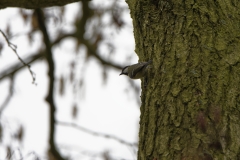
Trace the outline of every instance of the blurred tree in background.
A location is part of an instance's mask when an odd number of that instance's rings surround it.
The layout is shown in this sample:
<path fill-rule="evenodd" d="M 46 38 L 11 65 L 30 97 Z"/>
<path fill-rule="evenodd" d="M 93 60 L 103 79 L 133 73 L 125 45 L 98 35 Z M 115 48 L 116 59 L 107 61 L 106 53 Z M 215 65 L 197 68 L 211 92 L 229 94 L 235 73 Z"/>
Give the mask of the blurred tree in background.
<path fill-rule="evenodd" d="M 108 1 L 104 6 L 90 1 L 84 1 L 76 3 L 76 11 L 66 10 L 66 6 L 41 9 L 38 8 L 42 7 L 61 6 L 69 3 L 72 1 L 55 1 L 41 2 L 27 1 L 23 2 L 19 1 L 1 1 L 0 8 L 13 7 L 32 9 L 33 10 L 18 9 L 18 15 L 28 28 L 26 33 L 20 32 L 18 27 L 14 19 L 9 19 L 4 28 L 0 26 L 1 32 L 0 48 L 1 54 L 5 53 L 7 49 L 15 54 L 18 60 L 4 68 L 0 68 L 0 81 L 5 81 L 6 79 L 10 82 L 9 87 L 8 96 L 2 102 L 0 109 L 0 118 L 4 113 L 4 111 L 8 105 L 14 92 L 14 85 L 16 77 L 21 70 L 27 68 L 33 84 L 37 86 L 38 73 L 33 70 L 31 66 L 40 61 L 44 60 L 47 67 L 48 77 L 48 82 L 47 91 L 45 99 L 49 106 L 49 138 L 48 136 L 49 150 L 46 159 L 55 160 L 63 160 L 69 158 L 71 152 L 62 152 L 56 141 L 56 126 L 59 125 L 74 127 L 90 134 L 113 139 L 127 146 L 136 150 L 137 143 L 129 143 L 117 137 L 107 134 L 95 132 L 80 126 L 74 123 L 68 123 L 57 119 L 56 110 L 58 107 L 56 99 L 57 96 L 65 96 L 70 88 L 73 92 L 73 95 L 78 96 L 79 92 L 83 92 L 86 82 L 85 77 L 89 59 L 95 59 L 102 69 L 102 77 L 93 75 L 92 79 L 101 80 L 105 83 L 107 82 L 109 69 L 110 68 L 120 71 L 124 64 L 128 64 L 131 60 L 131 56 L 124 56 L 116 59 L 116 52 L 117 44 L 112 40 L 121 29 L 131 24 L 127 23 L 124 19 L 124 14 L 129 14 L 127 4 L 123 5 L 117 1 Z M 71 49 L 66 51 L 68 52 L 70 61 L 68 73 L 60 73 L 60 77 L 56 72 L 56 64 L 60 56 L 57 50 L 66 47 Z M 23 159 L 28 156 L 33 156 L 33 159 L 40 159 L 42 158 L 33 151 L 27 155 L 22 155 L 21 149 L 16 150 L 13 144 L 9 144 L 5 146 L 7 152 L 2 152 L 6 159 Z M 23 55 L 19 50 L 20 44 L 16 44 L 11 41 L 18 36 L 23 36 L 27 38 L 27 41 L 21 43 L 29 43 L 27 53 Z M 12 138 L 20 142 L 22 141 L 24 134 L 24 126 L 20 124 L 14 132 Z M 7 137 L 6 132 L 6 125 L 1 117 L 0 130 L 0 137 L 2 142 Z M 71 110 L 73 119 L 77 117 L 79 111 L 78 101 L 74 100 Z M 128 81 L 131 83 L 127 87 L 135 90 L 134 94 L 137 95 L 137 100 L 139 104 L 138 93 L 139 95 L 139 87 L 134 82 Z M 111 159 L 109 152 L 104 151 L 101 157 L 104 159 Z M 65 17 L 71 19 L 71 23 L 67 25 Z M 133 50 L 130 50 L 129 55 L 133 54 Z M 29 77 L 25 77 L 26 81 L 29 81 Z M 100 157 L 98 154 L 96 157 Z M 124 84 L 122 87 L 125 88 Z"/>

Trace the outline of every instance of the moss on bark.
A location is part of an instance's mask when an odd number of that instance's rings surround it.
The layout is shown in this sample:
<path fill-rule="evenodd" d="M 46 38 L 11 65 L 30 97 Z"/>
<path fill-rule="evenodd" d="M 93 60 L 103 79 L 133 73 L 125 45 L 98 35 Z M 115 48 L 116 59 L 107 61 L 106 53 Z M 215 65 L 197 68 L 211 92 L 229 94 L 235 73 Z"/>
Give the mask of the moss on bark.
<path fill-rule="evenodd" d="M 239 158 L 240 152 L 240 100 L 239 95 L 240 89 L 239 85 L 240 81 L 240 13 L 240 2 L 229 0 L 204 0 L 198 1 L 188 0 L 184 1 L 176 0 L 172 1 L 154 0 L 127 0 L 133 21 L 136 46 L 136 51 L 141 61 L 153 59 L 153 65 L 147 87 L 143 89 L 141 110 L 138 160 L 148 159 L 152 160 L 173 159 L 235 159 Z"/>

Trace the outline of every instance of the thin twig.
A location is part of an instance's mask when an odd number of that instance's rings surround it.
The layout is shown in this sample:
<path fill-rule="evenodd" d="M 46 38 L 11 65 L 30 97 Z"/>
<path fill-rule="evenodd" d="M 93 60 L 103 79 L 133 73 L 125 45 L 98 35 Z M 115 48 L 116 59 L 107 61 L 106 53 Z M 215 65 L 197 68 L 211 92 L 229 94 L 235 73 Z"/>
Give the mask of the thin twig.
<path fill-rule="evenodd" d="M 84 150 L 78 147 L 69 146 L 65 145 L 60 145 L 60 148 L 66 150 L 66 151 L 70 151 L 72 152 L 73 150 L 77 152 L 77 154 L 76 155 L 68 156 L 68 158 L 72 160 L 73 159 L 77 159 L 73 157 L 77 157 L 79 159 L 80 156 L 84 156 L 88 157 L 92 159 L 97 159 L 102 158 L 104 154 L 108 153 L 108 150 L 105 150 L 100 152 L 96 152 L 92 151 Z M 109 159 L 114 160 L 135 160 L 136 155 L 133 156 L 133 159 L 126 159 L 119 157 L 115 157 L 111 155 L 111 158 Z"/>
<path fill-rule="evenodd" d="M 35 160 L 40 160 L 39 156 L 33 151 L 31 152 L 30 152 L 26 155 L 25 156 L 20 158 L 19 160 L 24 160 L 31 156 L 32 154 L 35 158 Z"/>
<path fill-rule="evenodd" d="M 1 34 L 2 34 L 6 41 L 9 47 L 10 48 L 11 48 L 16 55 L 20 61 L 24 66 L 28 67 L 28 69 L 32 77 L 33 81 L 32 83 L 35 84 L 36 77 L 34 72 L 31 70 L 31 66 L 23 61 L 21 57 L 18 55 L 17 50 L 17 46 L 10 42 L 9 40 L 3 31 L 0 29 Z"/>
<path fill-rule="evenodd" d="M 28 153 L 24 156 L 25 157 L 21 156 L 20 159 L 18 159 L 14 158 L 17 160 L 24 160 L 31 156 L 32 154 L 35 158 L 35 160 L 40 160 L 39 156 L 33 151 Z M 12 151 L 11 153 L 7 155 L 7 157 L 3 160 L 12 159 L 12 157 L 15 153 L 17 151 Z M 20 154 L 20 149 L 19 152 Z"/>
<path fill-rule="evenodd" d="M 90 55 L 94 57 L 100 61 L 104 65 L 112 67 L 116 69 L 120 69 L 124 67 L 124 66 L 119 65 L 109 61 L 104 60 L 104 58 L 98 55 L 89 45 L 90 44 L 85 41 L 84 40 L 84 44 L 86 44 L 89 49 L 90 47 Z M 22 69 L 27 66 L 22 65 L 22 63 L 17 63 L 13 65 L 6 70 L 0 73 L 0 81 L 3 79 L 15 74 L 16 73 L 21 69 Z M 37 53 L 30 54 L 27 58 L 24 58 L 24 61 L 28 64 L 30 64 L 44 57 L 46 50 L 44 50 Z M 53 43 L 52 41 L 51 47 L 52 47 L 59 44 L 59 42 L 60 42 L 66 38 L 70 37 L 77 38 L 76 34 L 74 33 L 69 33 L 67 34 L 63 34 L 58 37 Z"/>
<path fill-rule="evenodd" d="M 26 66 L 22 65 L 23 64 L 18 62 L 9 67 L 5 70 L 0 73 L 0 81 L 4 79 L 5 78 L 7 78 L 15 75 L 19 70 L 24 68 Z M 29 64 L 36 61 L 36 60 L 40 60 L 44 55 L 44 51 L 40 51 L 40 52 L 36 54 L 32 54 L 30 55 L 26 58 L 24 58 L 24 61 L 28 64 Z"/>
<path fill-rule="evenodd" d="M 91 134 L 95 136 L 100 136 L 106 138 L 115 140 L 121 143 L 129 146 L 132 147 L 136 146 L 136 147 L 138 146 L 137 143 L 130 143 L 123 140 L 119 138 L 112 135 L 107 134 L 103 133 L 101 133 L 89 130 L 90 129 L 85 128 L 74 123 L 70 123 L 66 122 L 57 121 L 58 124 L 69 127 L 74 127 L 74 128 L 87 133 Z"/>

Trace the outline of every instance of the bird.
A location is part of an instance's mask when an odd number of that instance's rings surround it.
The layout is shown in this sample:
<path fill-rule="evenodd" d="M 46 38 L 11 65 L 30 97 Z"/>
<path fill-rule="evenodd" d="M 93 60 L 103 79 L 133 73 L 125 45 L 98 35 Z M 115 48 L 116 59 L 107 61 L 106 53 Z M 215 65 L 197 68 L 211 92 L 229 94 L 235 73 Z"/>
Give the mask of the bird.
<path fill-rule="evenodd" d="M 145 77 L 148 68 L 150 63 L 152 63 L 152 60 L 151 60 L 147 62 L 140 62 L 136 64 L 130 65 L 123 68 L 119 76 L 121 75 L 125 75 L 132 79 L 139 79 Z"/>

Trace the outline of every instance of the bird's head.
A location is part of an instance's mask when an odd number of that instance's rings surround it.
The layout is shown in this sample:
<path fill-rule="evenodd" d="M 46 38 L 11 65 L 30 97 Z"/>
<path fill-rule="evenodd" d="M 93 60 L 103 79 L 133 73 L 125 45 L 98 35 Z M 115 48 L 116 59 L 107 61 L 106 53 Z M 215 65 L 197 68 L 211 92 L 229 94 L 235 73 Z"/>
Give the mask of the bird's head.
<path fill-rule="evenodd" d="M 119 76 L 122 75 L 128 75 L 128 67 L 130 66 L 127 66 L 123 68 L 122 71 Z"/>

